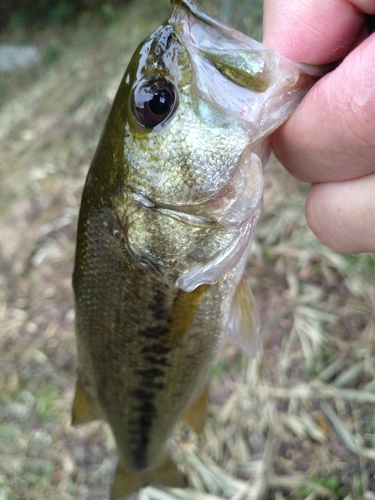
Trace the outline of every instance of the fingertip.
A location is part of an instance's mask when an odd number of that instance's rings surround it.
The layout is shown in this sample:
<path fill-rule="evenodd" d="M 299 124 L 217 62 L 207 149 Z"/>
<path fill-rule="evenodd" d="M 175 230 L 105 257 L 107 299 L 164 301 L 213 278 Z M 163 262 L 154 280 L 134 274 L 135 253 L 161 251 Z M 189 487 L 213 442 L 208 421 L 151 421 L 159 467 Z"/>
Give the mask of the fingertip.
<path fill-rule="evenodd" d="M 368 38 L 358 47 L 350 53 L 336 69 L 319 80 L 307 94 L 291 117 L 272 135 L 272 146 L 276 156 L 292 175 L 305 182 L 320 183 L 350 180 L 371 174 L 374 170 L 375 147 L 374 138 L 375 106 L 375 88 L 373 84 L 375 76 L 375 35 Z"/>
<path fill-rule="evenodd" d="M 322 156 L 321 152 L 317 146 L 311 147 L 310 141 L 305 141 L 309 131 L 314 130 L 315 114 L 305 112 L 305 99 L 290 118 L 283 124 L 272 134 L 271 139 L 272 150 L 274 154 L 279 161 L 288 172 L 300 181 L 312 183 L 317 181 L 317 173 L 321 173 L 319 167 L 322 161 Z M 318 124 L 316 129 L 320 131 L 322 127 Z M 314 133 L 310 133 L 310 137 L 314 137 Z M 315 139 L 315 144 L 318 144 L 318 139 Z M 314 92 L 313 88 L 310 92 Z"/>
<path fill-rule="evenodd" d="M 264 36 L 263 41 L 266 46 L 276 49 L 284 56 L 296 61 L 312 64 L 326 64 L 339 59 L 344 56 L 355 39 L 364 21 L 364 16 L 350 1 L 336 0 L 328 0 L 323 4 L 310 0 L 264 0 Z"/>
<path fill-rule="evenodd" d="M 307 223 L 315 235 L 328 247 L 338 252 L 349 253 L 375 252 L 375 173 L 362 178 L 350 181 L 320 184 L 316 184 L 311 187 L 307 197 L 305 210 Z"/>
<path fill-rule="evenodd" d="M 332 199 L 327 199 L 327 184 L 316 184 L 311 186 L 306 201 L 305 210 L 306 220 L 309 227 L 318 239 L 328 247 L 336 251 L 345 253 L 349 247 L 347 244 L 347 237 L 342 234 L 339 229 L 337 235 L 337 213 L 340 209 L 334 209 L 331 205 Z"/>

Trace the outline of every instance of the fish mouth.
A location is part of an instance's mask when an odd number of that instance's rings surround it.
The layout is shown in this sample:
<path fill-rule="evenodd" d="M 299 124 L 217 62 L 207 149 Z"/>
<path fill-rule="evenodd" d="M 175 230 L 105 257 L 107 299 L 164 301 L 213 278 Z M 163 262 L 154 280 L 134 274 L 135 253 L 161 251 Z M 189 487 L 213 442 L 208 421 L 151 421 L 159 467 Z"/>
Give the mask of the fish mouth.
<path fill-rule="evenodd" d="M 278 128 L 295 109 L 304 95 L 322 73 L 313 67 L 293 62 L 283 57 L 275 50 L 270 49 L 240 32 L 223 24 L 210 16 L 197 4 L 192 0 L 171 0 L 172 12 L 169 21 L 181 43 L 187 50 L 193 71 L 195 88 L 202 98 L 225 110 L 226 114 L 245 123 L 251 135 L 252 144 L 258 142 Z"/>
<path fill-rule="evenodd" d="M 219 40 L 221 36 L 227 37 L 232 42 L 234 46 L 241 42 L 248 44 L 250 42 L 254 42 L 254 47 L 265 49 L 262 44 L 251 39 L 244 34 L 222 23 L 217 19 L 211 16 L 197 3 L 193 0 L 170 0 L 170 5 L 174 10 L 170 19 L 172 23 L 175 15 L 176 15 L 176 21 L 181 15 L 180 9 L 183 9 L 188 15 L 187 21 L 188 19 L 190 30 L 190 34 L 192 35 L 197 27 L 193 25 L 198 21 L 202 22 L 199 28 L 200 30 L 204 26 L 207 28 L 212 28 L 209 37 L 205 36 L 204 38 Z M 214 48 L 217 47 L 214 40 L 210 47 Z"/>

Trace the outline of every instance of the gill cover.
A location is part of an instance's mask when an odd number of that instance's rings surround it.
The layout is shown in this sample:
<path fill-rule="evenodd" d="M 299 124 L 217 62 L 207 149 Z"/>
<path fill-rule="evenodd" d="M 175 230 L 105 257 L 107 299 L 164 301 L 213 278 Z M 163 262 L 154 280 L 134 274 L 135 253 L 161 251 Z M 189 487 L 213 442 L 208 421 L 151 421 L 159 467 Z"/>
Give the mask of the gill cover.
<path fill-rule="evenodd" d="M 128 163 L 136 162 L 128 176 L 127 209 L 118 216 L 126 228 L 128 249 L 136 260 L 157 273 L 168 283 L 188 292 L 203 284 L 214 284 L 236 265 L 244 253 L 248 252 L 261 210 L 263 189 L 263 166 L 267 162 L 270 150 L 267 137 L 289 117 L 314 81 L 301 66 L 282 57 L 276 52 L 213 19 L 191 0 L 171 0 L 172 12 L 169 18 L 147 41 L 133 79 L 132 108 L 134 118 L 125 141 Z M 159 59 L 157 53 L 165 52 L 164 59 Z M 142 140 L 148 144 L 142 152 Z M 147 165 L 143 171 L 138 165 Z"/>

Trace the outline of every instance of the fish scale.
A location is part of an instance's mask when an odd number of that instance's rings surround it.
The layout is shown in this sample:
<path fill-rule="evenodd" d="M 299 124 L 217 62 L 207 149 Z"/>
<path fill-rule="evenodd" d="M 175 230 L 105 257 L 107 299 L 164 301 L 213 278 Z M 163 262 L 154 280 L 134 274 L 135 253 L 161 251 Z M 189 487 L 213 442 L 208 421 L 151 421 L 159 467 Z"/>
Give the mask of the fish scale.
<path fill-rule="evenodd" d="M 87 177 L 80 210 L 73 284 L 75 296 L 78 361 L 78 377 L 71 421 L 75 426 L 101 417 L 109 423 L 116 442 L 119 458 L 111 495 L 113 499 L 126 496 L 151 483 L 181 487 L 185 482 L 166 452 L 166 445 L 180 419 L 199 434 L 203 432 L 207 411 L 207 379 L 227 330 L 245 352 L 255 356 L 259 343 L 259 322 L 245 264 L 262 206 L 263 178 L 262 165 L 269 155 L 269 142 L 263 140 L 287 118 L 319 75 L 316 70 L 292 62 L 210 17 L 193 0 L 172 0 L 172 13 L 165 22 L 138 47 L 121 82 Z"/>
<path fill-rule="evenodd" d="M 158 418 L 163 425 L 158 427 L 159 441 L 165 441 L 165 434 L 169 432 L 171 424 L 160 409 L 164 408 L 166 403 L 172 414 L 183 397 L 187 408 L 191 399 L 202 389 L 202 385 L 191 384 L 190 370 L 203 371 L 200 377 L 204 384 L 210 365 L 200 368 L 202 358 L 207 357 L 211 360 L 215 345 L 219 343 L 218 333 L 215 328 L 215 322 L 221 323 L 223 301 L 210 299 L 211 314 L 204 321 L 211 324 L 205 333 L 205 339 L 200 338 L 201 318 L 202 314 L 194 315 L 195 323 L 184 342 L 176 338 L 176 327 L 173 338 L 169 333 L 168 323 L 173 307 L 173 301 L 183 294 L 188 295 L 190 303 L 192 294 L 172 289 L 148 273 L 124 251 L 118 239 L 112 236 L 108 229 L 109 211 L 102 213 L 87 233 L 91 235 L 83 252 L 78 245 L 76 266 L 79 276 L 79 284 L 75 285 L 77 301 L 77 330 L 90 332 L 90 336 L 84 339 L 80 336 L 78 344 L 79 365 L 85 367 L 85 372 L 79 369 L 79 377 L 84 389 L 96 403 L 98 415 L 104 413 L 105 418 L 110 424 L 118 441 L 124 449 L 124 463 L 133 468 L 147 467 L 148 444 L 152 426 Z M 138 302 L 133 299 L 138 295 L 138 282 L 142 282 L 142 300 Z M 191 360 L 185 372 L 181 367 L 187 357 Z M 101 287 L 100 295 L 89 293 L 97 288 L 97 282 Z M 163 447 L 154 445 L 159 455 L 163 455 Z M 118 407 L 126 400 L 126 409 L 119 411 Z M 161 392 L 168 385 L 168 395 Z M 82 263 L 79 255 L 86 255 Z M 178 413 L 185 412 L 183 406 Z M 80 311 L 85 311 L 82 319 Z M 130 450 L 132 457 L 126 456 Z M 211 316 L 216 316 L 214 323 Z M 178 337 L 185 333 L 180 331 Z"/>

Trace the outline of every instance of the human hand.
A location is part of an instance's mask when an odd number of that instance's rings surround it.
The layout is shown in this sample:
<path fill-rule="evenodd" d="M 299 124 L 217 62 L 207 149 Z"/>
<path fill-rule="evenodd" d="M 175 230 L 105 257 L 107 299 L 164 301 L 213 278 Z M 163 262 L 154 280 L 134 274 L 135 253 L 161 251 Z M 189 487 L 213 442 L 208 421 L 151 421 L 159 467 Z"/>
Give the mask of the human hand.
<path fill-rule="evenodd" d="M 370 0 L 264 0 L 264 44 L 279 51 L 283 55 L 295 61 L 318 65 L 327 64 L 344 58 L 341 64 L 314 85 L 290 119 L 272 135 L 272 143 L 275 154 L 288 171 L 298 179 L 312 183 L 306 202 L 306 219 L 311 229 L 321 241 L 334 250 L 348 253 L 375 252 L 375 33 L 369 36 L 364 14 L 375 14 L 375 2 Z"/>

